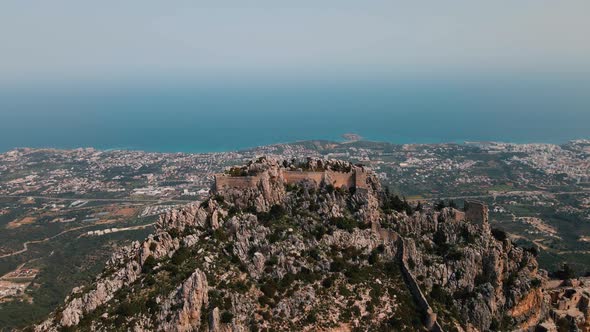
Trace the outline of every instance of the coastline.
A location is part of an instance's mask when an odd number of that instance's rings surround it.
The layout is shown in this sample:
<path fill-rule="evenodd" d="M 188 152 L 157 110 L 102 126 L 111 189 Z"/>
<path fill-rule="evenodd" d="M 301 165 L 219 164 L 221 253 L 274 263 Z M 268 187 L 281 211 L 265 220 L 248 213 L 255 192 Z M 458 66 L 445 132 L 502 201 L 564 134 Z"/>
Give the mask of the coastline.
<path fill-rule="evenodd" d="M 65 150 L 88 149 L 93 149 L 106 152 L 115 151 L 129 151 L 151 153 L 173 154 L 177 153 L 190 154 L 207 154 L 248 151 L 263 147 L 300 144 L 319 142 L 334 144 L 360 144 L 365 143 L 399 145 L 443 145 L 447 144 L 466 145 L 497 144 L 515 144 L 520 145 L 529 144 L 564 145 L 576 141 L 590 140 L 590 136 L 585 138 L 575 138 L 564 141 L 557 142 L 521 141 L 479 140 L 444 141 L 436 142 L 393 142 L 382 140 L 365 139 L 350 141 L 345 140 L 321 139 L 298 140 L 287 142 L 281 142 L 228 149 L 223 148 L 203 150 L 195 149 L 160 149 L 156 148 L 152 149 L 147 149 L 139 147 L 129 146 L 118 147 L 84 146 L 19 146 L 8 149 L 0 149 L 0 153 L 6 153 L 15 150 L 23 149 L 44 150 Z"/>

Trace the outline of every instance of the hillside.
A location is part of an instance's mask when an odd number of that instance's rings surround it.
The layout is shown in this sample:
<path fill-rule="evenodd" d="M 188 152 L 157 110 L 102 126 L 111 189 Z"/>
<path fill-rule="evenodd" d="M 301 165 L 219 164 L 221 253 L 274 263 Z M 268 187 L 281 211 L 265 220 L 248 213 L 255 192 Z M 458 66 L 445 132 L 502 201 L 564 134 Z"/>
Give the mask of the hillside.
<path fill-rule="evenodd" d="M 542 288 L 546 278 L 538 269 L 534 253 L 515 246 L 500 232 L 490 230 L 487 218 L 487 207 L 476 202 L 469 203 L 465 212 L 449 207 L 431 209 L 413 206 L 383 190 L 376 176 L 362 167 L 339 161 L 314 160 L 281 162 L 261 158 L 243 167 L 234 167 L 218 177 L 215 194 L 199 205 L 194 204 L 161 216 L 152 235 L 114 254 L 91 287 L 75 289 L 65 302 L 48 320 L 34 328 L 38 331 L 79 330 L 189 331 L 332 330 L 391 330 L 396 331 L 441 330 L 478 331 L 529 328 L 541 322 L 547 310 Z"/>

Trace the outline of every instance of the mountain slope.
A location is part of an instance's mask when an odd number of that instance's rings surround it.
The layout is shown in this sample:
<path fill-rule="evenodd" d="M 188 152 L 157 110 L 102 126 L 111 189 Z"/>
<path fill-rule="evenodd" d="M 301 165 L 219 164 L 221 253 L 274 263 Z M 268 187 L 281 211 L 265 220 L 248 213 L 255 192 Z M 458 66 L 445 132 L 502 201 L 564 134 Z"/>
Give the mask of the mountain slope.
<path fill-rule="evenodd" d="M 383 191 L 376 177 L 362 167 L 339 161 L 314 160 L 282 162 L 261 158 L 243 167 L 233 168 L 217 178 L 216 194 L 198 206 L 194 205 L 161 216 L 153 235 L 114 254 L 92 288 L 75 290 L 51 318 L 35 328 L 39 331 L 66 329 L 93 330 L 231 331 L 250 330 L 386 330 L 405 331 L 428 330 L 462 330 L 477 331 L 533 327 L 542 317 L 544 301 L 541 289 L 544 278 L 538 271 L 535 256 L 490 231 L 484 208 L 477 205 L 466 213 L 453 209 L 417 211 L 402 200 Z"/>

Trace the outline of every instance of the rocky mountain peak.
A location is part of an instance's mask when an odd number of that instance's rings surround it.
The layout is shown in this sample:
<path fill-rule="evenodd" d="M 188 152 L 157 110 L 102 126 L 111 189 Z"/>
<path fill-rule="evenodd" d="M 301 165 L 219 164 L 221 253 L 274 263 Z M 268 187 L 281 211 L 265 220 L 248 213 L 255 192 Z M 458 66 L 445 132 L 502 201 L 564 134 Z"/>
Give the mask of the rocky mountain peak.
<path fill-rule="evenodd" d="M 486 209 L 474 202 L 466 212 L 446 207 L 440 211 L 418 208 L 382 189 L 375 175 L 365 167 L 335 160 L 278 161 L 262 157 L 240 167 L 233 167 L 217 175 L 213 193 L 206 201 L 166 213 L 159 218 L 155 231 L 145 240 L 115 253 L 103 272 L 91 286 L 73 293 L 51 318 L 35 328 L 40 332 L 74 327 L 84 330 L 186 331 L 301 330 L 393 330 L 398 331 L 439 330 L 479 331 L 532 327 L 542 319 L 544 298 L 541 288 L 545 280 L 532 253 L 514 245 L 489 229 Z"/>

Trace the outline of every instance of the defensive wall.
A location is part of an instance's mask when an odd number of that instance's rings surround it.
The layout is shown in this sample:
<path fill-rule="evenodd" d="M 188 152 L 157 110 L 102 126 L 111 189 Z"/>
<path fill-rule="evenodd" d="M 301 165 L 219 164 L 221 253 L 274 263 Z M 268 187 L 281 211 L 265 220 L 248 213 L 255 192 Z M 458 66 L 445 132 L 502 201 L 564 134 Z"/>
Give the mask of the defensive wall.
<path fill-rule="evenodd" d="M 235 188 L 239 188 L 243 189 L 255 187 L 258 183 L 260 179 L 260 176 L 231 176 L 223 174 L 215 175 L 215 189 L 217 193 L 224 187 Z"/>
<path fill-rule="evenodd" d="M 489 212 L 487 204 L 480 201 L 472 200 L 465 200 L 465 219 L 474 223 L 482 226 L 485 228 L 489 228 L 488 218 Z"/>
<path fill-rule="evenodd" d="M 324 177 L 324 172 L 310 171 L 283 171 L 283 175 L 285 182 L 289 184 L 298 183 L 307 180 L 313 181 L 317 184 L 319 184 L 323 181 Z"/>
<path fill-rule="evenodd" d="M 439 332 L 443 332 L 442 326 L 437 322 L 437 315 L 433 310 L 421 289 L 417 281 L 411 271 L 408 265 L 408 253 L 407 253 L 405 240 L 401 237 L 399 237 L 399 249 L 398 255 L 400 262 L 401 269 L 405 282 L 417 305 L 424 315 L 423 319 L 425 327 L 430 331 Z"/>
<path fill-rule="evenodd" d="M 311 180 L 318 186 L 322 183 L 330 184 L 338 188 L 343 187 L 350 188 L 354 187 L 358 189 L 367 189 L 367 175 L 365 170 L 361 168 L 356 168 L 349 172 L 341 172 L 329 170 L 323 171 L 308 171 L 282 170 L 281 174 L 283 179 L 286 184 L 295 184 L 304 181 Z M 225 188 L 231 188 L 244 189 L 255 188 L 260 181 L 263 175 L 243 176 L 233 176 L 226 174 L 215 174 L 215 191 L 219 192 Z"/>
<path fill-rule="evenodd" d="M 429 331 L 438 332 L 443 332 L 444 330 L 437 320 L 437 315 L 429 304 L 427 299 L 421 289 L 408 264 L 409 255 L 408 253 L 406 241 L 395 230 L 381 228 L 381 226 L 377 224 L 372 224 L 372 230 L 377 233 L 381 240 L 386 243 L 397 242 L 398 246 L 398 251 L 396 257 L 399 262 L 404 281 L 414 301 L 423 315 L 423 322 L 425 326 Z"/>

